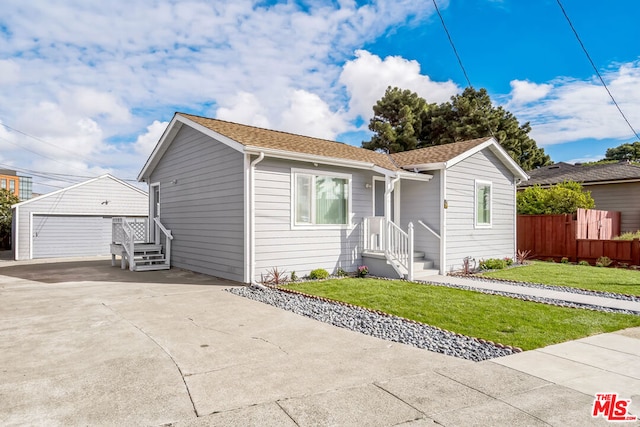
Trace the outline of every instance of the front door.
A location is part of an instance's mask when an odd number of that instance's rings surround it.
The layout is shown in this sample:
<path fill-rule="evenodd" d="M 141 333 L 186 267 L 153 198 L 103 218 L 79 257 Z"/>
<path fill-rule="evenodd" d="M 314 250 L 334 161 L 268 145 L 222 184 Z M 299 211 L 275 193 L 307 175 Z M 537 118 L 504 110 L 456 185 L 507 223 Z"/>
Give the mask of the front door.
<path fill-rule="evenodd" d="M 373 192 L 374 205 L 373 208 L 373 216 L 380 217 L 385 217 L 385 203 L 384 199 L 385 187 L 385 182 L 384 178 L 382 179 L 374 179 Z M 390 217 L 393 222 L 395 222 L 396 189 L 394 189 L 391 194 L 391 212 Z M 399 183 L 396 183 L 397 188 Z"/>

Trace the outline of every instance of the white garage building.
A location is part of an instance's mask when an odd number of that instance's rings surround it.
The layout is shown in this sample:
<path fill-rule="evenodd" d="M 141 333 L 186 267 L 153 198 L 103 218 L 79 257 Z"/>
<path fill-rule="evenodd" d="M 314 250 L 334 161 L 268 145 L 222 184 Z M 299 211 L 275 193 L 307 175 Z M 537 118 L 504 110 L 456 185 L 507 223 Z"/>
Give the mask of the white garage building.
<path fill-rule="evenodd" d="M 149 206 L 146 192 L 107 174 L 78 184 L 13 205 L 13 248 L 15 261 L 39 258 L 110 255 L 112 218 L 121 216 L 132 217 L 147 217 Z"/>

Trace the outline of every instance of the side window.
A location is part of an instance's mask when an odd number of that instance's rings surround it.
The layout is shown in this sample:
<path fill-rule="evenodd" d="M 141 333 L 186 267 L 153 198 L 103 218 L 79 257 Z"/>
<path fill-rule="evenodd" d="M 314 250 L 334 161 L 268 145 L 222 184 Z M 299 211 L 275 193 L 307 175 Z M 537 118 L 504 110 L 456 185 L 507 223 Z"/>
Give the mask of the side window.
<path fill-rule="evenodd" d="M 492 183 L 488 181 L 475 180 L 475 223 L 476 227 L 491 227 L 492 223 Z"/>
<path fill-rule="evenodd" d="M 320 226 L 331 225 L 349 225 L 350 212 L 350 185 L 351 177 L 347 175 L 301 171 L 293 171 L 293 211 L 294 225 L 316 225 Z"/>

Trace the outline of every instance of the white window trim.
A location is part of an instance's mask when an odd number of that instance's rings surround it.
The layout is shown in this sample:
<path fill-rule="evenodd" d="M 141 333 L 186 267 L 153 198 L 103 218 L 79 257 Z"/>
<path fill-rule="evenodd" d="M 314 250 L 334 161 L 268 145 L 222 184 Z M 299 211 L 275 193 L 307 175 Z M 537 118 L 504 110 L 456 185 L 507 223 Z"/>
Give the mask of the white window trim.
<path fill-rule="evenodd" d="M 474 180 L 474 199 L 473 203 L 474 209 L 474 227 L 482 229 L 492 228 L 492 224 L 494 215 L 493 208 L 493 186 L 491 181 L 483 180 Z M 489 223 L 478 223 L 478 186 L 489 186 L 490 191 L 489 206 L 489 216 L 490 220 Z"/>
<path fill-rule="evenodd" d="M 353 228 L 352 197 L 352 175 L 348 174 L 321 170 L 292 168 L 291 171 L 291 196 L 290 200 L 291 220 L 291 229 L 302 230 L 316 230 L 320 229 L 324 230 L 337 229 L 349 229 Z M 347 224 L 296 224 L 296 207 L 297 203 L 296 196 L 296 176 L 299 174 L 317 176 L 324 176 L 342 179 L 346 179 L 348 184 L 347 217 Z M 312 205 L 312 210 L 315 208 Z"/>

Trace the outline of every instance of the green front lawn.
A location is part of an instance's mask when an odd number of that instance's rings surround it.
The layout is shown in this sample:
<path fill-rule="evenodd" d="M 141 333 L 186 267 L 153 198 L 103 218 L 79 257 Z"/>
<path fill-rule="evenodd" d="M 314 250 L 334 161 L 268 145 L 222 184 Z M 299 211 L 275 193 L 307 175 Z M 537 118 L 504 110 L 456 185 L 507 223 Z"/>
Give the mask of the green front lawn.
<path fill-rule="evenodd" d="M 621 269 L 574 265 L 568 264 L 545 262 L 538 262 L 525 266 L 483 273 L 482 277 L 505 279 L 519 281 L 571 287 L 636 295 L 640 295 L 640 271 Z"/>
<path fill-rule="evenodd" d="M 288 284 L 287 288 L 392 314 L 463 334 L 525 349 L 532 349 L 600 333 L 613 331 L 640 325 L 640 316 L 606 313 L 580 309 L 573 309 L 523 301 L 510 298 L 444 287 L 389 280 L 348 278 L 324 281 Z"/>

